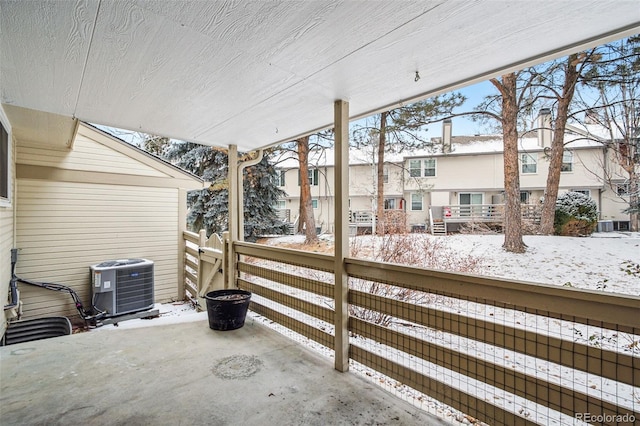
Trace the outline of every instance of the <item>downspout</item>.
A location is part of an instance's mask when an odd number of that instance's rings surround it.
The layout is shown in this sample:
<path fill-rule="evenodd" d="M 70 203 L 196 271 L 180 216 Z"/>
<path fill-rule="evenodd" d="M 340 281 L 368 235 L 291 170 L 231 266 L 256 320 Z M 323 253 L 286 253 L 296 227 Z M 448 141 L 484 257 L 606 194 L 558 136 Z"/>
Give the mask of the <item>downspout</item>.
<path fill-rule="evenodd" d="M 238 165 L 237 181 L 238 195 L 238 216 L 237 220 L 238 226 L 238 241 L 244 241 L 244 195 L 243 186 L 243 172 L 245 168 L 255 165 L 262 161 L 264 154 L 264 150 L 260 148 L 257 152 L 257 157 L 254 159 L 241 162 Z"/>
<path fill-rule="evenodd" d="M 4 311 L 16 308 L 19 304 L 19 292 L 17 286 L 17 277 L 15 273 L 15 266 L 17 262 L 17 257 L 18 249 L 14 248 L 11 251 L 11 276 L 9 289 L 10 291 L 11 299 L 10 303 L 4 306 Z"/>
<path fill-rule="evenodd" d="M 606 191 L 606 187 L 604 183 L 609 180 L 608 175 L 608 145 L 604 143 L 603 152 L 603 182 L 602 189 L 598 191 L 599 220 L 603 220 L 602 212 L 603 192 Z"/>

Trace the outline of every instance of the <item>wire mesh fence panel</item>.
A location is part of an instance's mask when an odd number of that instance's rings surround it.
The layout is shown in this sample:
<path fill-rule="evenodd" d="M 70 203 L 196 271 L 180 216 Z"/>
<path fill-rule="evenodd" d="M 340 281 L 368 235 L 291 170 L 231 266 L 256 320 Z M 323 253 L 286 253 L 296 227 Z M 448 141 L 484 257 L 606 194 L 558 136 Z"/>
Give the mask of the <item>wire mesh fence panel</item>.
<path fill-rule="evenodd" d="M 307 258 L 294 252 L 279 251 L 280 257 L 274 261 L 267 250 L 257 248 L 251 251 L 252 255 L 242 255 L 238 264 L 238 286 L 253 293 L 250 310 L 261 316 L 266 324 L 293 339 L 307 343 L 314 342 L 314 347 L 327 356 L 333 356 L 334 340 L 334 304 L 333 300 L 334 274 L 321 269 L 323 262 L 316 262 L 317 258 Z M 332 262 L 325 263 L 324 270 Z M 319 260 L 326 260 L 322 256 Z"/>
<path fill-rule="evenodd" d="M 414 399 L 427 399 L 426 394 L 476 420 L 494 424 L 576 424 L 591 422 L 613 424 L 640 419 L 640 329 L 637 325 L 638 298 L 612 298 L 593 293 L 563 310 L 539 310 L 539 306 L 560 306 L 557 299 L 565 297 L 569 303 L 578 293 L 572 292 L 558 293 L 547 301 L 541 295 L 547 288 L 478 280 L 463 283 L 453 274 L 432 274 L 403 267 L 380 266 L 360 261 L 348 268 L 350 276 L 350 329 L 352 333 L 350 358 L 382 375 L 378 380 L 394 383 L 397 389 L 406 386 L 414 389 L 403 391 Z M 583 310 L 584 315 L 574 315 L 592 304 L 609 305 L 605 311 L 599 308 Z M 491 285 L 503 286 L 499 297 L 482 297 L 496 295 Z M 620 322 L 611 321 L 617 314 Z M 516 303 L 507 303 L 511 296 Z"/>
<path fill-rule="evenodd" d="M 349 278 L 349 349 L 350 365 L 397 395 L 439 415 L 445 412 L 464 423 L 515 424 L 620 424 L 637 422 L 640 413 L 640 298 L 444 272 L 348 258 L 345 265 Z M 334 356 L 335 286 L 333 257 L 287 249 L 275 249 L 242 243 L 237 246 L 239 286 L 254 293 L 252 309 L 269 325 L 302 343 L 310 345 L 329 357 Z"/>

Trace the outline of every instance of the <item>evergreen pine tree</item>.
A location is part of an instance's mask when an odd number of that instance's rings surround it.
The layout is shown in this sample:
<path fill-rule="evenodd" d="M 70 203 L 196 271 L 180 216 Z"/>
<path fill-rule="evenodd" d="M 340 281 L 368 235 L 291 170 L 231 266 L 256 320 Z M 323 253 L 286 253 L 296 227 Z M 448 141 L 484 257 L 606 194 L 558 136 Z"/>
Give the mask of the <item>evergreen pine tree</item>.
<path fill-rule="evenodd" d="M 166 151 L 165 157 L 174 164 L 212 183 L 210 188 L 188 192 L 187 198 L 189 209 L 187 220 L 188 228 L 195 232 L 204 228 L 208 235 L 228 230 L 228 201 L 229 197 L 228 172 L 228 151 L 219 148 L 184 142 L 175 142 Z M 284 196 L 284 192 L 277 187 L 275 179 L 275 170 L 268 160 L 268 153 L 261 162 L 244 170 L 244 223 L 245 239 L 254 242 L 257 236 L 267 234 L 283 234 L 286 230 L 286 225 L 277 217 L 274 205 L 277 199 Z"/>

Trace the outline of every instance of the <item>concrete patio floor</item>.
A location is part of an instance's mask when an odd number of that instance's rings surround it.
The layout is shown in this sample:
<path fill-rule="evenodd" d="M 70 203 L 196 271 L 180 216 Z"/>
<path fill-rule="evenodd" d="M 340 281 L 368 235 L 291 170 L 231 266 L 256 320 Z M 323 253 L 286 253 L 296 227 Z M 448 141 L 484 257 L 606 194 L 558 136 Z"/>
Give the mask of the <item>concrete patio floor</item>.
<path fill-rule="evenodd" d="M 335 425 L 339 424 L 386 425 L 440 425 L 446 422 L 420 410 L 353 374 L 336 372 L 330 361 L 256 322 L 248 320 L 242 329 L 222 332 L 210 330 L 206 321 L 140 328 L 86 333 L 13 345 L 0 348 L 0 424 L 7 425 L 253 425 Z"/>

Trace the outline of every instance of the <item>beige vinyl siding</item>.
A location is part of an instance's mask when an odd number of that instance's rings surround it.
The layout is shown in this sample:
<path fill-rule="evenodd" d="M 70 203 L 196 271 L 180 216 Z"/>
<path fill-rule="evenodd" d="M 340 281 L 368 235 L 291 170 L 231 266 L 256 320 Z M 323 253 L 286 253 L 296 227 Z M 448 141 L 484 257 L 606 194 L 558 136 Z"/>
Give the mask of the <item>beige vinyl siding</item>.
<path fill-rule="evenodd" d="M 3 306 L 9 302 L 8 295 L 9 283 L 11 276 L 11 267 L 10 251 L 13 246 L 13 208 L 1 206 L 0 210 L 0 293 Z M 6 323 L 6 316 L 3 309 L 2 320 L 0 323 L 0 337 L 4 334 Z"/>
<path fill-rule="evenodd" d="M 17 217 L 17 245 L 21 249 L 17 272 L 22 277 L 35 280 L 61 283 L 74 288 L 87 306 L 90 302 L 90 265 L 113 259 L 130 258 L 146 258 L 155 262 L 155 300 L 160 303 L 177 297 L 177 241 L 179 218 L 178 189 L 43 181 L 39 180 L 21 179 L 18 201 L 20 206 Z M 70 296 L 43 289 L 21 285 L 25 318 L 49 315 L 76 315 Z"/>
<path fill-rule="evenodd" d="M 7 202 L 3 202 L 0 206 L 0 293 L 1 295 L 0 300 L 3 306 L 9 302 L 8 292 L 11 275 L 11 262 L 10 251 L 13 247 L 14 233 L 14 214 L 16 189 L 15 182 L 15 144 L 8 121 L 3 110 L 0 106 L 0 115 L 4 128 L 9 132 L 9 151 L 11 154 L 11 175 L 9 185 L 9 196 L 12 198 Z M 6 314 L 3 308 L 0 324 L 0 336 L 4 335 L 6 328 Z"/>
<path fill-rule="evenodd" d="M 104 173 L 124 174 L 142 176 L 166 177 L 167 175 L 156 169 L 141 163 L 130 157 L 101 144 L 91 139 L 79 132 L 71 149 L 57 150 L 48 149 L 37 144 L 26 141 L 20 143 L 17 149 L 17 160 L 18 164 L 52 167 L 68 170 L 91 171 L 98 171 Z M 89 130 L 82 131 L 91 132 Z"/>

